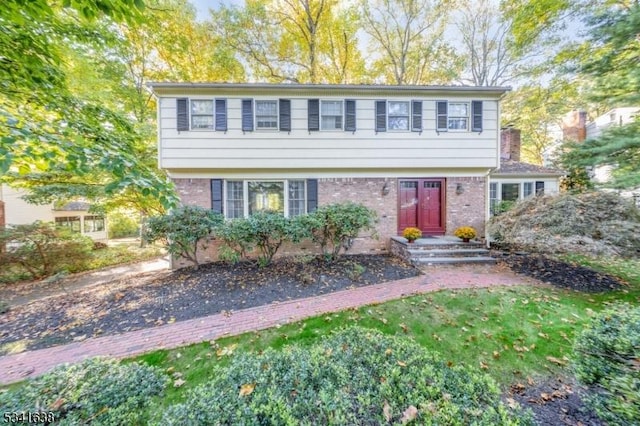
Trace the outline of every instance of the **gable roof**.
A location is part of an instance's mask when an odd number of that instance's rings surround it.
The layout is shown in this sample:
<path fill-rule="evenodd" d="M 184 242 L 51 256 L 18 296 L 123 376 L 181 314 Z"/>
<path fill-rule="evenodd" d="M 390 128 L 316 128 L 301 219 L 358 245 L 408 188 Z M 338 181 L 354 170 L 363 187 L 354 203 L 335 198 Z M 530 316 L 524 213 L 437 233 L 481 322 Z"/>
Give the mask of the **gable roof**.
<path fill-rule="evenodd" d="M 521 162 L 511 160 L 501 159 L 500 162 L 500 167 L 490 174 L 493 176 L 498 176 L 502 175 L 511 176 L 518 175 L 541 176 L 561 176 L 565 174 L 563 171 L 557 169 Z"/>

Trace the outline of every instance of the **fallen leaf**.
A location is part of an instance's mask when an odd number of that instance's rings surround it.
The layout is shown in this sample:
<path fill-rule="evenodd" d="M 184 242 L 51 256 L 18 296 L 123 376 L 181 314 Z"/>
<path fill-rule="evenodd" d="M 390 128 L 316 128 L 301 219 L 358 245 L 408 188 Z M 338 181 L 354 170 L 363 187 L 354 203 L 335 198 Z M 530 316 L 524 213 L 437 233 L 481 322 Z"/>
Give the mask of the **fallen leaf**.
<path fill-rule="evenodd" d="M 383 413 L 384 417 L 387 422 L 390 422 L 392 418 L 392 415 L 391 408 L 387 401 L 385 400 L 383 407 Z"/>
<path fill-rule="evenodd" d="M 403 323 L 399 325 L 402 329 L 404 333 L 407 333 L 408 331 L 408 327 Z"/>
<path fill-rule="evenodd" d="M 246 384 L 243 384 L 240 389 L 239 396 L 241 396 L 241 397 L 250 395 L 254 390 L 256 385 L 255 383 L 250 383 Z"/>
<path fill-rule="evenodd" d="M 406 363 L 402 361 L 397 361 L 397 364 L 402 367 L 405 367 L 406 365 Z"/>
<path fill-rule="evenodd" d="M 180 378 L 176 380 L 175 380 L 173 384 L 176 388 L 180 387 L 186 383 L 186 381 Z"/>
<path fill-rule="evenodd" d="M 507 404 L 510 408 L 515 410 L 520 408 L 520 405 L 515 399 L 511 398 L 506 398 Z"/>
<path fill-rule="evenodd" d="M 413 420 L 417 417 L 418 413 L 418 411 L 416 407 L 412 405 L 411 404 L 403 413 L 403 415 L 401 419 L 400 418 L 402 424 L 409 422 Z"/>
<path fill-rule="evenodd" d="M 482 361 L 480 361 L 480 368 L 486 370 L 489 368 L 488 364 Z"/>
<path fill-rule="evenodd" d="M 558 365 L 563 366 L 567 365 L 567 362 L 565 361 L 552 356 L 547 356 L 546 359 L 551 362 Z"/>

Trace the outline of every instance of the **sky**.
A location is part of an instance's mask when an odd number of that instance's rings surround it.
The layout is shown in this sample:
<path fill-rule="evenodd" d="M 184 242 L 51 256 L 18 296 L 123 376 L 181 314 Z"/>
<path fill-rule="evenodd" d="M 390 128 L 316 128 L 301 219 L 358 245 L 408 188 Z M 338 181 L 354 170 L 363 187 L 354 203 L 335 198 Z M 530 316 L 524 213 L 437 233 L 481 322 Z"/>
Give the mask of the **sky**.
<path fill-rule="evenodd" d="M 209 9 L 217 9 L 221 5 L 243 5 L 245 0 L 190 0 L 191 3 L 196 7 L 198 19 L 201 20 L 208 18 L 209 14 Z"/>

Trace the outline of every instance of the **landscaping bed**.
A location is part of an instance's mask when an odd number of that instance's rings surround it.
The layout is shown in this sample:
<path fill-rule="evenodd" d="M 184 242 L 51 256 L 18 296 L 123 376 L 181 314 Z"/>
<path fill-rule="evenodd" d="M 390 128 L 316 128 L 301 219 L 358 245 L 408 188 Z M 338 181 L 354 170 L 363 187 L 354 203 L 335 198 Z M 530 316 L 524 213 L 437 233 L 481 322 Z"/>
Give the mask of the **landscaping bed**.
<path fill-rule="evenodd" d="M 267 268 L 260 268 L 253 262 L 241 262 L 235 265 L 216 263 L 159 274 L 120 280 L 104 286 L 97 286 L 11 308 L 8 312 L 0 316 L 0 354 L 43 348 L 99 336 L 119 333 L 230 311 L 263 305 L 270 303 L 319 295 L 349 288 L 359 287 L 418 275 L 419 271 L 407 263 L 391 256 L 373 255 L 343 256 L 335 262 L 328 263 L 311 256 L 278 259 Z"/>
<path fill-rule="evenodd" d="M 510 255 L 502 257 L 502 261 L 506 263 L 514 272 L 528 276 L 553 285 L 558 287 L 576 290 L 586 292 L 600 292 L 614 290 L 618 290 L 626 286 L 624 282 L 617 278 L 608 274 L 595 271 L 585 267 L 549 258 L 539 255 Z"/>

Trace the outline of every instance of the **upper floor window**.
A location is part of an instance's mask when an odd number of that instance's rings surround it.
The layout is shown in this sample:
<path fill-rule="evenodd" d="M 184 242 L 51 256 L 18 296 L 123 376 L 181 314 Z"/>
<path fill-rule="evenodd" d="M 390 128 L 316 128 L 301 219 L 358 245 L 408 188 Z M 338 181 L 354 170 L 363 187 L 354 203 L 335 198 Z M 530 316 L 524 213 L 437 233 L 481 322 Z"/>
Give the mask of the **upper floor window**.
<path fill-rule="evenodd" d="M 343 116 L 343 101 L 337 101 L 321 100 L 321 130 L 342 130 Z"/>
<path fill-rule="evenodd" d="M 214 129 L 214 104 L 213 100 L 191 100 L 191 129 Z"/>
<path fill-rule="evenodd" d="M 376 116 L 375 125 L 376 132 L 384 132 L 388 130 L 409 131 L 422 132 L 422 101 L 415 100 L 411 101 L 389 101 L 381 100 L 375 102 L 375 112 Z"/>
<path fill-rule="evenodd" d="M 275 100 L 256 100 L 255 102 L 256 114 L 256 129 L 278 129 L 278 102 Z"/>
<path fill-rule="evenodd" d="M 468 130 L 469 111 L 469 107 L 468 103 L 449 103 L 449 111 L 447 125 L 448 130 Z"/>
<path fill-rule="evenodd" d="M 436 128 L 438 132 L 445 132 L 450 130 L 455 131 L 466 131 L 470 130 L 476 132 L 482 132 L 483 126 L 483 101 L 458 102 L 436 101 Z"/>
<path fill-rule="evenodd" d="M 176 98 L 176 129 L 179 131 L 185 131 L 197 129 L 210 129 L 218 131 L 227 131 L 227 108 L 226 99 L 198 99 Z"/>
<path fill-rule="evenodd" d="M 409 130 L 410 111 L 410 107 L 409 102 L 399 101 L 388 101 L 388 128 L 391 130 Z"/>

